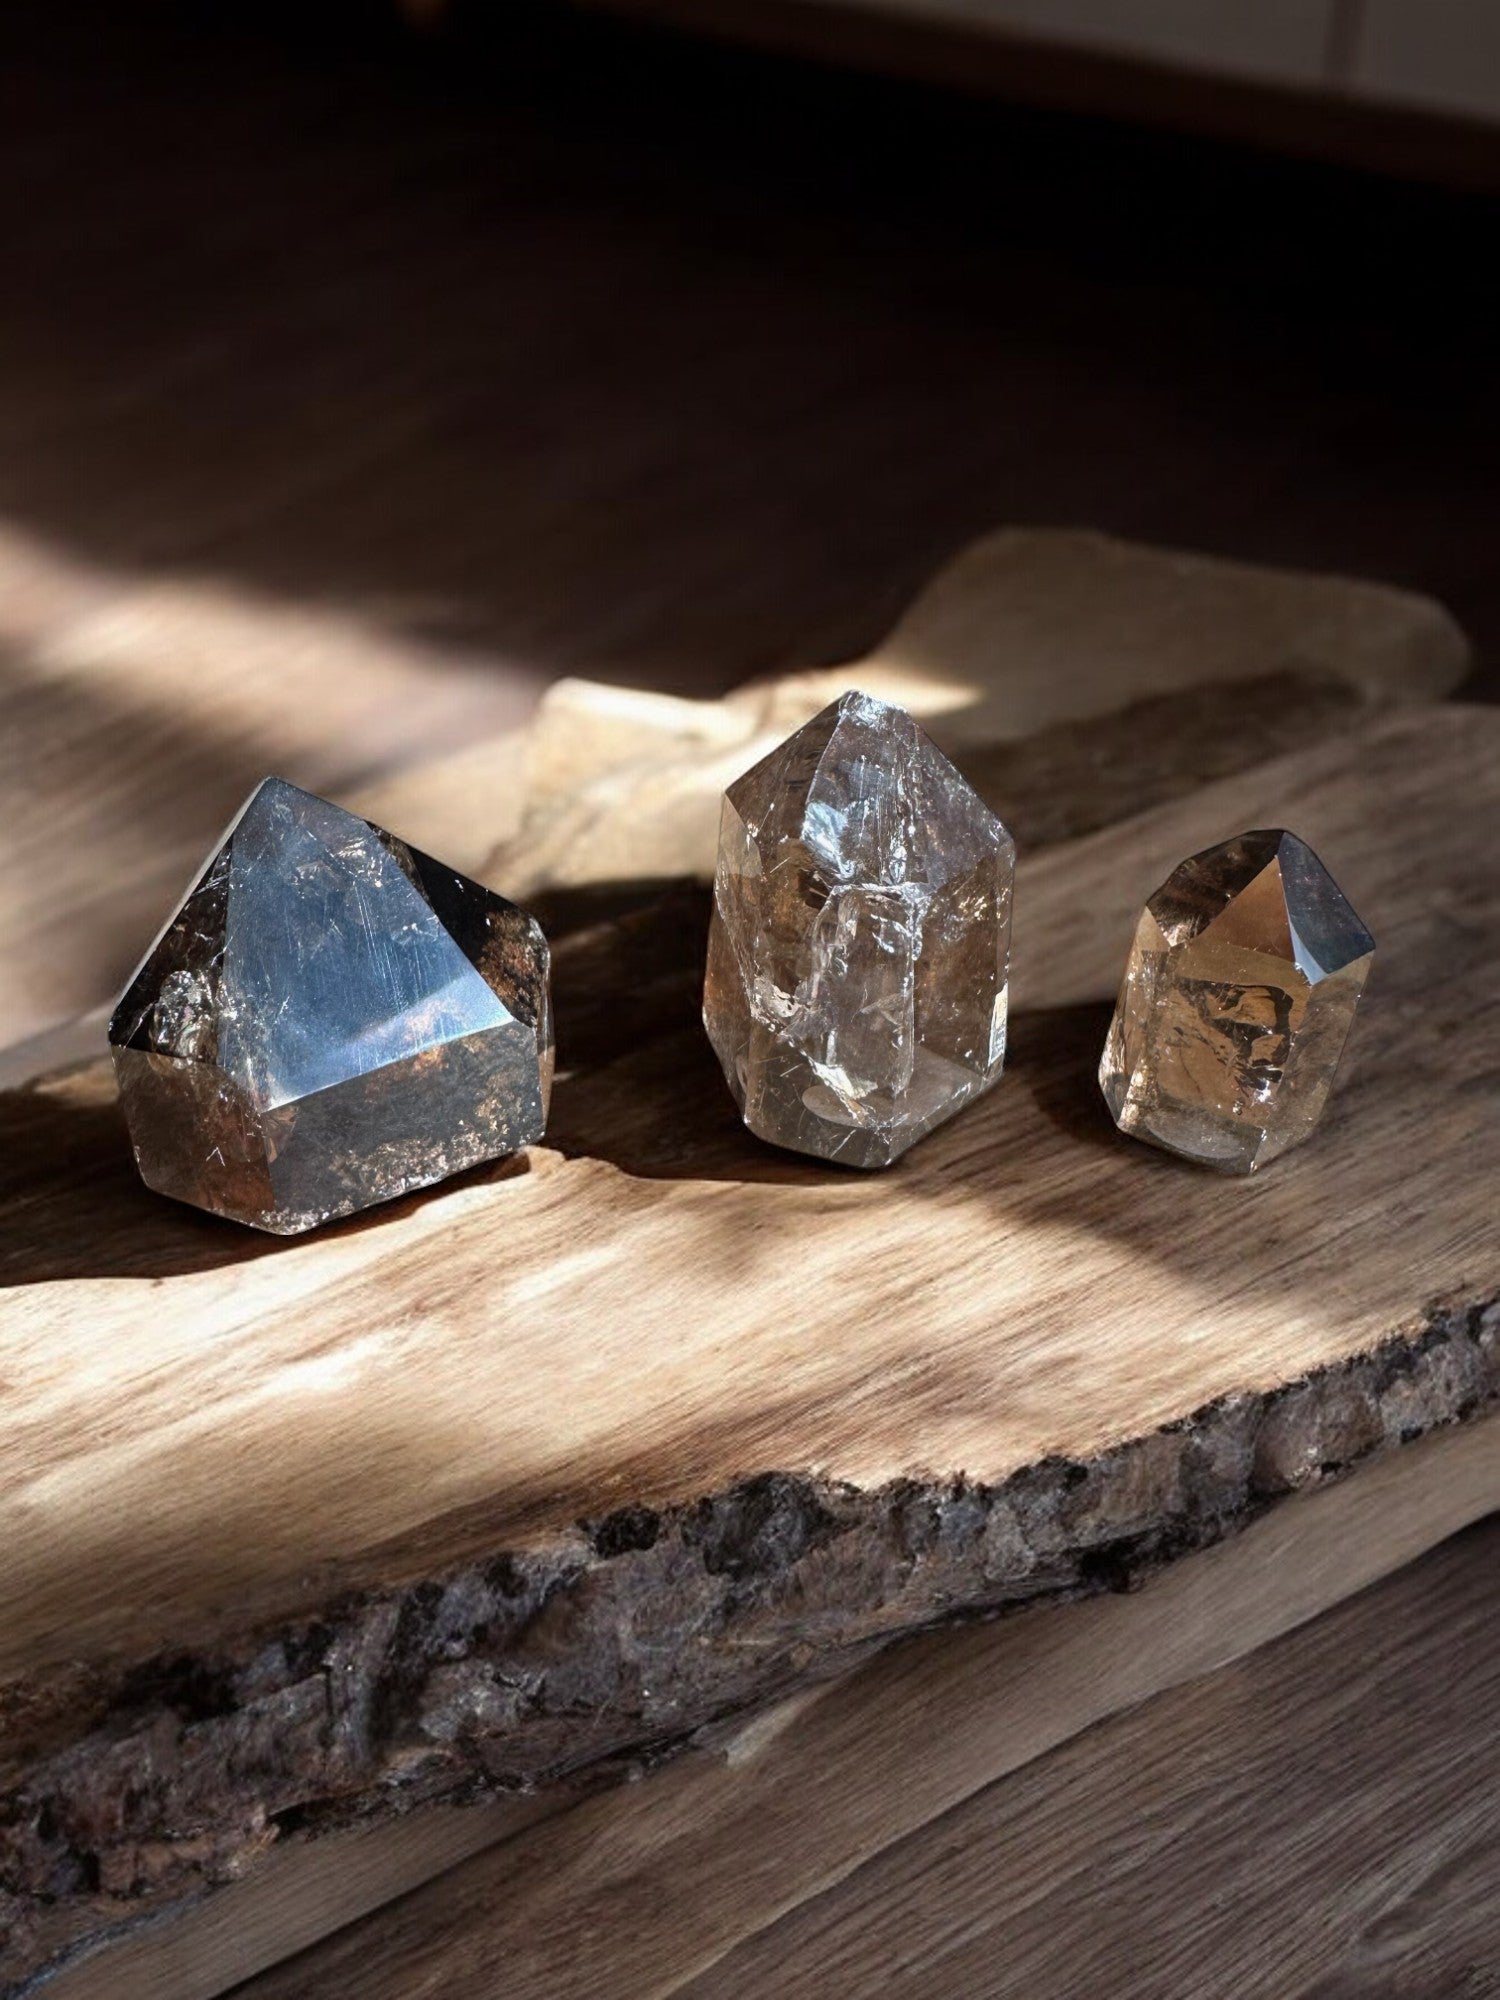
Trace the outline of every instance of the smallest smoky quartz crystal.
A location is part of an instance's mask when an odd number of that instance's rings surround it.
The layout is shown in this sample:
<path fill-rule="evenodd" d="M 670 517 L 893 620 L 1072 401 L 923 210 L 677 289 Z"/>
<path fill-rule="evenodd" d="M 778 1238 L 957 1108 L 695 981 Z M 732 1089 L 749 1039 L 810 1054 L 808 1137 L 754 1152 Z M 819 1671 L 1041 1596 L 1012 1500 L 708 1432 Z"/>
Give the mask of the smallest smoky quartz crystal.
<path fill-rule="evenodd" d="M 120 1097 L 142 1179 L 159 1192 L 268 1232 L 296 1233 L 514 1151 L 543 1134 L 553 1063 L 547 941 L 529 914 L 367 821 L 273 777 L 257 787 L 126 988 L 109 1026 Z"/>
<path fill-rule="evenodd" d="M 1148 902 L 1140 919 L 1102 1060 L 1099 1081 L 1119 1129 L 1223 1172 L 1248 1174 L 1307 1138 L 1322 1113 L 1374 952 L 1374 942 L 1313 850 L 1284 829 L 1250 831 L 1185 860 Z"/>

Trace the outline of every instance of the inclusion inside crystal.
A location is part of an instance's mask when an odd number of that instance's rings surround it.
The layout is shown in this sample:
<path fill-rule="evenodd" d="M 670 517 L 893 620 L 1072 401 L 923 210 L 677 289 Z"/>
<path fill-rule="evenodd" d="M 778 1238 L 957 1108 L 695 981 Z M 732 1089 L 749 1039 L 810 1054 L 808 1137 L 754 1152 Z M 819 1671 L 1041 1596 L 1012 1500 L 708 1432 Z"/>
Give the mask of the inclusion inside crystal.
<path fill-rule="evenodd" d="M 1119 1128 L 1197 1161 L 1231 1172 L 1249 1173 L 1308 1137 L 1324 1108 L 1374 951 L 1373 941 L 1312 849 L 1283 829 L 1250 832 L 1186 860 L 1150 899 L 1139 922 L 1100 1069 L 1100 1084 Z"/>
<path fill-rule="evenodd" d="M 528 914 L 368 822 L 276 778 L 256 790 L 133 978 L 109 1027 L 121 1097 L 142 1177 L 158 1191 L 255 1226 L 283 1233 L 307 1228 L 514 1150 L 541 1137 L 553 1064 L 545 939 Z"/>
<path fill-rule="evenodd" d="M 770 1142 L 855 1166 L 883 1167 L 998 1078 L 1004 1059 L 1013 844 L 1003 825 L 904 711 L 853 691 L 826 709 L 730 788 L 723 805 L 704 1001 L 705 1024 L 747 1125 Z"/>

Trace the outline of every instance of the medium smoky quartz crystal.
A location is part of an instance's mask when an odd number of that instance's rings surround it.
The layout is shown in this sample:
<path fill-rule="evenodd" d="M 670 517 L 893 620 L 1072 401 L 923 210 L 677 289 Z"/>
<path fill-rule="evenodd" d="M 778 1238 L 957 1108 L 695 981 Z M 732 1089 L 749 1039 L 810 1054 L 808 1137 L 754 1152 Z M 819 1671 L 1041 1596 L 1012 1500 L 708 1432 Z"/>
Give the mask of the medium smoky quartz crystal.
<path fill-rule="evenodd" d="M 529 914 L 372 824 L 274 777 L 259 785 L 129 983 L 108 1030 L 124 1112 L 142 1179 L 161 1193 L 264 1230 L 294 1234 L 537 1141 L 545 1126 L 553 1058 L 546 940 Z"/>
<path fill-rule="evenodd" d="M 771 1143 L 854 1166 L 883 1167 L 999 1079 L 1004 1056 L 1014 843 L 1002 824 L 904 710 L 852 691 L 818 715 L 728 789 L 723 805 L 704 998 L 704 1022 L 747 1126 Z"/>
<path fill-rule="evenodd" d="M 1323 1110 L 1373 956 L 1374 942 L 1317 856 L 1295 835 L 1275 829 L 1251 831 L 1185 860 L 1149 900 L 1139 922 L 1100 1068 L 1100 1082 L 1111 1113 L 1122 1130 L 1223 1172 L 1249 1173 L 1308 1137 Z"/>

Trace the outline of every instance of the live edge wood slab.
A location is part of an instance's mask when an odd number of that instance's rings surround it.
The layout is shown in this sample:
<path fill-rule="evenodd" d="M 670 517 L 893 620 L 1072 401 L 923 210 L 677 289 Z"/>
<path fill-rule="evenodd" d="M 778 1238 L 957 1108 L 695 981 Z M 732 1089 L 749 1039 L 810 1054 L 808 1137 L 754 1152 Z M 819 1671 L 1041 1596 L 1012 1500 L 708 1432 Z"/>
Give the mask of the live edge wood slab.
<path fill-rule="evenodd" d="M 1457 1536 L 1357 1597 L 1300 1620 L 1422 1546 L 1435 1498 L 1450 1524 L 1497 1492 L 1474 1425 L 1433 1438 L 1283 1507 L 1228 1542 L 1183 1560 L 1145 1589 L 903 1641 L 852 1675 L 706 1738 L 643 1784 L 614 1788 L 531 1826 L 293 1956 L 286 1926 L 276 1967 L 235 1990 L 235 2000 L 489 1999 L 501 1974 L 506 2000 L 722 2000 L 815 1994 L 838 2000 L 1074 2000 L 1099 1993 L 1141 2000 L 1279 2000 L 1470 1991 L 1500 1952 L 1500 1909 L 1487 1891 L 1500 1824 L 1500 1736 L 1483 1726 L 1500 1679 L 1500 1522 Z M 46 2000 L 197 2000 L 223 1989 L 238 1947 L 278 1948 L 244 1912 L 213 1955 L 191 1933 L 229 1911 L 231 1895 L 63 1982 Z M 402 1825 L 358 1837 L 384 1848 Z M 192 1984 L 192 1956 L 213 1984 Z"/>
<path fill-rule="evenodd" d="M 1453 1964 L 1496 1916 L 1455 1867 L 1455 1839 L 1493 1848 L 1498 1743 L 1474 1721 L 1500 1664 L 1494 1532 L 1433 1545 L 1500 1506 L 1500 1457 L 1484 1424 L 1455 1425 L 1278 1505 L 1243 1532 L 1174 1563 L 1146 1587 L 921 1634 L 891 1645 L 855 1671 L 707 1728 L 645 1780 L 570 1797 L 565 1786 L 285 1841 L 242 1880 L 64 1969 L 44 1990 L 52 2000 L 322 2000 L 490 1999 L 501 1966 L 506 2000 L 673 2000 L 709 1979 L 741 1993 L 779 1992 L 799 1971 L 835 2000 L 886 1994 L 905 1970 L 924 1997 L 972 1990 L 931 1972 L 939 1941 L 1003 1932 L 990 1977 L 1023 2000 L 1082 1991 L 1084 1964 L 1110 1965 L 1109 1993 L 1134 1971 L 1144 1995 L 1245 1992 L 1285 2000 L 1294 1980 L 1348 1948 L 1351 1914 L 1416 1942 L 1405 1915 L 1425 1916 Z M 1147 1769 L 1175 1761 L 1197 1775 L 1223 1839 L 1205 1841 L 1201 1816 L 1144 1805 L 1129 1818 L 1060 1810 L 1021 1869 L 994 1874 L 976 1897 L 977 1852 L 956 1868 L 905 1864 L 1019 1789 L 1029 1795 L 1081 1755 L 1128 1794 Z M 878 1951 L 830 1956 L 804 1937 L 832 1901 L 848 1917 L 862 1901 Z M 1079 1885 L 1103 1845 L 1132 1884 L 1127 1913 Z M 1381 1666 L 1420 1631 L 1426 1678 L 1382 1701 Z M 1241 1882 L 1249 1875 L 1257 1902 L 1288 1920 L 1274 1947 L 1240 1934 Z M 1165 1979 L 1160 1948 L 1125 1949 L 1121 1928 L 1143 1938 L 1197 1938 L 1191 1974 Z M 1040 1949 L 1018 1956 L 1010 1947 L 1041 1880 L 1053 1883 Z M 787 1941 L 791 1963 L 776 1981 L 733 1980 L 743 1957 Z M 1457 1545 L 1472 1586 L 1468 1608 L 1428 1582 Z M 1412 1775 L 1413 1750 L 1436 1739 L 1448 1749 L 1443 1789 Z M 1265 1650 L 1301 1626 L 1297 1672 L 1278 1672 Z M 1092 1760 L 1112 1717 L 1128 1717 L 1129 1751 Z M 1162 1721 L 1182 1689 L 1201 1717 L 1203 1694 L 1221 1719 Z M 1232 1811 L 1221 1773 L 1278 1763 L 1273 1786 L 1231 1779 Z M 900 1901 L 911 1917 L 895 1950 L 883 1914 Z M 1343 1742 L 1317 1739 L 1330 1707 L 1342 1718 Z M 1436 1908 L 1424 1885 L 1438 1869 L 1449 1887 Z M 1395 1573 L 1399 1601 L 1369 1586 Z M 1362 1590 L 1352 1625 L 1337 1607 Z"/>
<path fill-rule="evenodd" d="M 1484 1413 L 1500 1391 L 1500 1266 L 1494 1158 L 1500 1131 L 1500 714 L 1389 703 L 1405 691 L 1376 646 L 1220 668 L 1217 701 L 1124 673 L 1080 709 L 1034 703 L 1019 734 L 995 721 L 1005 664 L 963 662 L 980 625 L 953 617 L 918 662 L 887 655 L 835 680 L 908 675 L 928 714 L 1024 838 L 1028 768 L 1052 771 L 1018 878 L 1012 1060 L 1002 1087 L 884 1176 L 856 1178 L 768 1152 L 739 1129 L 694 1019 L 704 920 L 701 783 L 674 779 L 655 808 L 642 770 L 702 766 L 691 736 L 624 758 L 573 727 L 577 810 L 553 760 L 524 808 L 485 793 L 517 754 L 477 752 L 378 801 L 397 831 L 475 867 L 432 831 L 461 801 L 491 880 L 526 886 L 554 941 L 562 1071 L 545 1148 L 300 1243 L 260 1239 L 152 1199 L 133 1179 L 105 1065 L 49 1073 L 0 1099 L 0 1367 L 6 1386 L 0 1548 L 0 1964 L 15 1985 L 80 1943 L 244 1870 L 282 1835 L 649 1761 L 721 1715 L 819 1681 L 903 1631 L 1129 1583 L 1380 1450 Z M 1208 1177 L 1113 1135 L 1093 1075 L 1138 904 L 1184 853 L 1246 826 L 1289 823 L 1325 856 L 1380 943 L 1376 969 L 1330 1116 L 1313 1144 L 1248 1184 Z M 696 719 L 721 749 L 824 690 L 805 676 Z M 1453 678 L 1449 633 L 1409 647 L 1413 695 Z M 636 860 L 604 836 L 627 795 Z"/>

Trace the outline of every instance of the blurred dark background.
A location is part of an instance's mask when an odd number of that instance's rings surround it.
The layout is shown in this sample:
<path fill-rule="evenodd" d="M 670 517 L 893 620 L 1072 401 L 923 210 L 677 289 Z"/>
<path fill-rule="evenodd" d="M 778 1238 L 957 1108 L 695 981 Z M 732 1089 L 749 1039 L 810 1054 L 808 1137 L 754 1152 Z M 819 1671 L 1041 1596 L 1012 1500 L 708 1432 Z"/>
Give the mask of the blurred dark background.
<path fill-rule="evenodd" d="M 1000 522 L 1079 523 L 1237 556 L 1376 576 L 1439 594 L 1474 635 L 1489 689 L 1500 640 L 1500 564 L 1496 564 L 1496 229 L 1493 197 L 752 51 L 564 7 L 468 4 L 424 34 L 382 7 L 12 3 L 4 12 L 0 257 L 0 520 L 8 532 L 107 576 L 208 578 L 291 602 L 353 606 L 527 688 L 568 670 L 705 693 L 772 666 L 837 658 L 868 645 L 956 544 Z"/>
<path fill-rule="evenodd" d="M 875 643 L 932 573 L 974 537 L 1004 524 L 1077 525 L 1259 561 L 1380 578 L 1443 598 L 1475 642 L 1471 694 L 1500 694 L 1500 565 L 1496 561 L 1496 126 L 1364 119 L 1312 91 L 1237 92 L 1210 78 L 991 50 L 802 0 L 704 0 L 723 40 L 580 7 L 452 0 L 425 28 L 386 5 L 9 0 L 0 22 L 0 1049 L 101 1004 L 253 782 L 270 770 L 347 799 L 369 780 L 511 730 L 563 673 L 710 696 L 764 671 L 850 659 Z"/>

